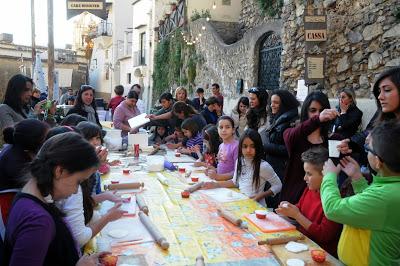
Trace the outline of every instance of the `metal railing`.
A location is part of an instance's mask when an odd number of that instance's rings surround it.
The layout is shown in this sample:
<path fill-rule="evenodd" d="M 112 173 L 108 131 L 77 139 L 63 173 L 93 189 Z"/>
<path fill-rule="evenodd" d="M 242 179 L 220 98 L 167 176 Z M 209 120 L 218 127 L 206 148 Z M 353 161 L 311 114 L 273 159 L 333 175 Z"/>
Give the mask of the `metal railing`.
<path fill-rule="evenodd" d="M 159 26 L 158 35 L 159 41 L 163 39 L 178 28 L 183 26 L 186 22 L 186 10 L 185 6 L 186 2 L 185 0 L 179 2 L 176 6 L 175 10 L 172 11 L 168 17 L 163 20 L 159 20 Z"/>
<path fill-rule="evenodd" d="M 108 23 L 107 21 L 103 20 L 100 23 L 89 32 L 89 36 L 93 37 L 106 36 L 112 36 L 112 23 Z"/>

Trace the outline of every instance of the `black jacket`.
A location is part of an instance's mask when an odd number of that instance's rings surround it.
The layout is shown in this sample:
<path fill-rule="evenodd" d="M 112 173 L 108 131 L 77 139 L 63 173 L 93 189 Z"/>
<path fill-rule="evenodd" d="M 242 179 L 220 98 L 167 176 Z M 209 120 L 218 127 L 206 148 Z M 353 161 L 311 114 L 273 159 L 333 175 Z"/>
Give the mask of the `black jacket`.
<path fill-rule="evenodd" d="M 262 135 L 264 150 L 266 154 L 266 160 L 273 168 L 279 177 L 282 179 L 284 174 L 285 169 L 288 156 L 287 150 L 284 141 L 283 136 L 283 132 L 288 128 L 293 126 L 295 122 L 298 118 L 298 112 L 297 108 L 284 113 L 275 119 L 271 121 L 271 125 Z"/>
<path fill-rule="evenodd" d="M 362 120 L 363 113 L 357 106 L 353 104 L 349 108 L 345 114 L 342 114 L 335 119 L 331 127 L 331 132 L 333 128 L 334 125 L 335 127 L 335 133 L 336 133 L 340 135 L 344 138 L 349 138 L 355 134 L 358 130 Z M 340 110 L 338 107 L 338 111 L 340 112 Z"/>

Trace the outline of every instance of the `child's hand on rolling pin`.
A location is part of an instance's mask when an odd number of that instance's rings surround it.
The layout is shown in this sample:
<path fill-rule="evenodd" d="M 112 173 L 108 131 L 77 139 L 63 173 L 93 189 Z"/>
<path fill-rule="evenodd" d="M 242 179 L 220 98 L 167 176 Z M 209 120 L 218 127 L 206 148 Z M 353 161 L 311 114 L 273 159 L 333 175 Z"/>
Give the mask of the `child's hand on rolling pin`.
<path fill-rule="evenodd" d="M 276 210 L 277 213 L 295 219 L 297 218 L 298 214 L 300 214 L 298 207 L 286 201 L 282 201 L 279 205 L 279 206 Z"/>

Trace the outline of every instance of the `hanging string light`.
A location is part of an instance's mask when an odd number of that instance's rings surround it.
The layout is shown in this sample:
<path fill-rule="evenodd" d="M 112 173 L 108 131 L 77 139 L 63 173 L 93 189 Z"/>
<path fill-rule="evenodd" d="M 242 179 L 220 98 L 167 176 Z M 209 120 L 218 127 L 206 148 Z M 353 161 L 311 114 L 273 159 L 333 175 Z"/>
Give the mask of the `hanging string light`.
<path fill-rule="evenodd" d="M 212 8 L 215 9 L 216 9 L 216 2 L 214 0 Z"/>

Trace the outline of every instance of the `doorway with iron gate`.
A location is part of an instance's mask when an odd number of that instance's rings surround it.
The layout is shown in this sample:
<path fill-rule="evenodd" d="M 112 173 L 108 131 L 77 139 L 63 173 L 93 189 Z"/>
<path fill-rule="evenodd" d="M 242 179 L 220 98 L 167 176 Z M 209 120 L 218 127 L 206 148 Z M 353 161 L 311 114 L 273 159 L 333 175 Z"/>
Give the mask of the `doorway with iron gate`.
<path fill-rule="evenodd" d="M 280 70 L 281 60 L 282 44 L 280 36 L 274 32 L 269 32 L 263 38 L 260 43 L 259 50 L 259 59 L 258 82 L 258 87 L 264 88 L 268 90 L 272 90 L 279 89 L 280 79 Z"/>

